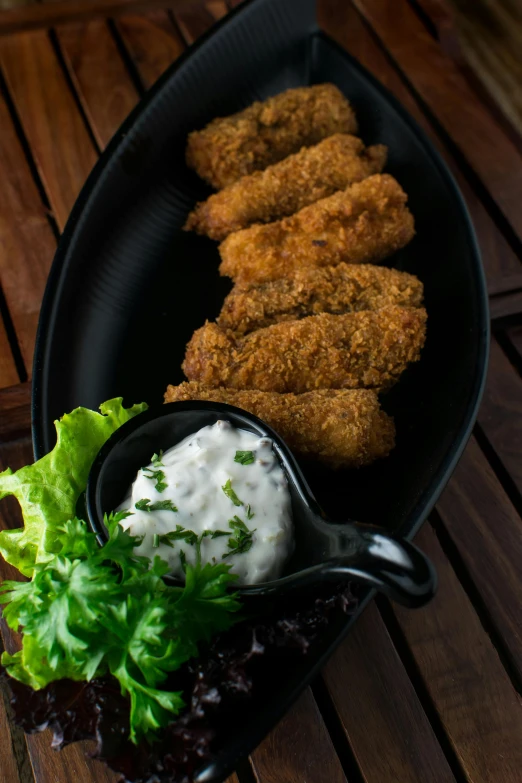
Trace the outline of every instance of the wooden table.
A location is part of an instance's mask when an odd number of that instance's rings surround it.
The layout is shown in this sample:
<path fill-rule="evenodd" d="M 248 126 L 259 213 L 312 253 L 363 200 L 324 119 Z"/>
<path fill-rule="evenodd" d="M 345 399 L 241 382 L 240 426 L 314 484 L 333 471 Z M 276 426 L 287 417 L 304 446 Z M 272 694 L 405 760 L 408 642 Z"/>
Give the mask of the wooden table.
<path fill-rule="evenodd" d="M 434 602 L 412 613 L 379 600 L 371 604 L 313 685 L 237 773 L 233 783 L 362 783 L 522 782 L 522 519 L 522 377 L 522 143 L 488 98 L 452 58 L 454 43 L 443 0 L 320 0 L 320 24 L 396 95 L 438 146 L 456 176 L 476 224 L 487 274 L 493 323 L 489 379 L 475 431 L 452 480 L 417 540 L 437 566 L 441 586 Z M 31 363 L 40 302 L 56 243 L 78 192 L 103 147 L 143 93 L 180 53 L 229 9 L 223 0 L 184 0 L 168 3 L 132 0 L 63 0 L 0 12 L 0 387 L 0 468 L 17 467 L 31 460 L 29 403 Z M 74 745 L 59 754 L 51 751 L 47 734 L 26 738 L 9 722 L 8 711 L 0 697 L 0 783 L 107 783 L 116 777 L 85 757 L 82 746 Z M 19 526 L 15 503 L 2 502 L 0 526 Z M 5 648 L 12 650 L 17 641 L 1 626 Z M 16 577 L 15 571 L 1 563 L 0 577 Z"/>

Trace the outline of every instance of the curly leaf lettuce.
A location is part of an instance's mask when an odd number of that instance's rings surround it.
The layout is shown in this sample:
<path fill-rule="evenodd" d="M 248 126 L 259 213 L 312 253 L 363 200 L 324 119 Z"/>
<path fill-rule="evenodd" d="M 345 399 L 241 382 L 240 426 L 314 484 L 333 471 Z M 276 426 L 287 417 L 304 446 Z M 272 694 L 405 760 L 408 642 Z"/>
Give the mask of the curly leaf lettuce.
<path fill-rule="evenodd" d="M 24 529 L 0 531 L 0 553 L 5 560 L 27 576 L 32 576 L 36 563 L 48 561 L 56 550 L 56 533 L 64 523 L 74 517 L 79 496 L 85 489 L 90 468 L 98 451 L 114 431 L 127 421 L 148 408 L 144 403 L 125 409 L 122 404 L 122 398 L 115 398 L 100 405 L 100 413 L 79 407 L 56 422 L 57 442 L 53 450 L 40 460 L 13 473 L 9 468 L 0 475 L 0 499 L 8 495 L 14 495 L 21 505 L 24 519 Z"/>

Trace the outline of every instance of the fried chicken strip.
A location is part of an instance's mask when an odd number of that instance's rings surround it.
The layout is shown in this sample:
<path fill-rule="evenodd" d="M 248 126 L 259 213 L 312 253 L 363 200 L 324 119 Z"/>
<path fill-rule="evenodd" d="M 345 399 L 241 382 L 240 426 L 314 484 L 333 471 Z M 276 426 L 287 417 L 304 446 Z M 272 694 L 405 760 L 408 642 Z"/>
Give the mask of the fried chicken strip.
<path fill-rule="evenodd" d="M 259 417 L 280 434 L 290 448 L 302 456 L 318 459 L 334 467 L 360 467 L 388 455 L 394 445 L 395 430 L 392 418 L 382 411 L 374 391 L 365 389 L 351 390 L 317 390 L 300 395 L 271 393 L 258 391 L 241 391 L 219 388 L 208 388 L 201 384 L 190 382 L 175 386 L 168 386 L 165 396 L 165 402 L 188 400 L 208 400 L 230 404 L 248 411 Z"/>
<path fill-rule="evenodd" d="M 306 148 L 265 169 L 243 177 L 197 205 L 188 218 L 184 228 L 206 235 L 215 240 L 223 240 L 227 235 L 256 223 L 267 223 L 290 215 L 307 206 L 375 173 L 381 172 L 386 162 L 387 148 L 381 144 L 366 148 L 359 138 L 345 134 L 336 134 L 325 139 L 315 146 Z"/>
<path fill-rule="evenodd" d="M 238 389 L 252 389 L 283 393 L 301 393 L 321 388 L 332 389 L 367 387 L 381 389 L 393 384 L 410 363 L 419 359 L 425 336 L 426 310 L 390 306 L 376 311 L 364 311 L 340 315 L 323 314 L 273 325 L 238 338 L 230 331 L 208 322 L 194 334 L 188 345 L 182 368 L 187 378 L 212 387 L 221 386 Z"/>
<path fill-rule="evenodd" d="M 420 307 L 423 299 L 423 286 L 416 276 L 393 269 L 371 265 L 350 265 L 342 263 L 336 266 L 324 267 L 304 267 L 293 271 L 288 277 L 265 283 L 253 283 L 237 284 L 226 298 L 217 321 L 219 327 L 235 331 L 240 336 L 279 322 L 295 320 L 322 312 L 337 314 L 365 310 L 375 310 L 391 305 Z"/>
<path fill-rule="evenodd" d="M 303 146 L 310 146 L 335 133 L 356 133 L 357 127 L 355 116 L 347 100 L 336 86 L 327 83 L 313 86 L 291 89 L 261 102 L 256 102 L 244 110 L 227 117 L 214 119 L 204 129 L 192 132 L 188 138 L 186 157 L 187 164 L 217 190 L 229 185 L 241 177 L 262 169 L 296 152 Z"/>
<path fill-rule="evenodd" d="M 406 205 L 407 197 L 397 181 L 389 175 L 377 174 L 304 208 L 291 217 L 264 225 L 255 225 L 229 235 L 219 246 L 221 258 L 220 273 L 240 282 L 264 282 L 284 277 L 299 267 L 336 265 L 341 262 L 352 263 L 374 263 L 382 260 L 408 243 L 414 235 L 414 220 Z"/>

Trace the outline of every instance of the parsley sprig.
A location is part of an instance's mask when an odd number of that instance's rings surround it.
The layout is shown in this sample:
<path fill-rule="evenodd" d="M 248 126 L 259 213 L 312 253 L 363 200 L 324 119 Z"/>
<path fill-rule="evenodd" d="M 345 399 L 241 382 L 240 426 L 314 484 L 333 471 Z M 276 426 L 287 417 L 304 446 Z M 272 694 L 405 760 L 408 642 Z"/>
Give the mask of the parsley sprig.
<path fill-rule="evenodd" d="M 137 744 L 144 735 L 151 738 L 158 729 L 167 725 L 184 705 L 181 693 L 163 688 L 169 674 L 198 653 L 198 644 L 232 625 L 239 605 L 235 596 L 227 591 L 235 579 L 226 564 L 185 564 L 186 582 L 183 588 L 166 585 L 162 578 L 169 570 L 167 563 L 156 556 L 153 562 L 134 553 L 141 540 L 132 536 L 118 524 L 128 515 L 124 511 L 105 520 L 110 538 L 102 548 L 83 520 L 73 519 L 60 525 L 55 532 L 54 551 L 45 562 L 35 563 L 32 582 L 7 581 L 2 584 L 0 602 L 4 604 L 3 615 L 11 630 L 24 629 L 22 649 L 13 655 L 3 652 L 2 662 L 11 676 L 38 690 L 63 677 L 81 682 L 110 674 L 118 680 L 123 694 L 130 698 L 130 739 Z"/>
<path fill-rule="evenodd" d="M 203 539 L 209 537 L 213 539 L 230 534 L 226 531 L 216 530 L 204 530 L 199 536 L 193 531 L 189 529 L 185 529 L 183 526 L 178 524 L 175 531 L 159 535 L 159 543 L 164 544 L 173 548 L 173 542 L 182 540 L 186 543 L 199 549 L 200 546 Z"/>

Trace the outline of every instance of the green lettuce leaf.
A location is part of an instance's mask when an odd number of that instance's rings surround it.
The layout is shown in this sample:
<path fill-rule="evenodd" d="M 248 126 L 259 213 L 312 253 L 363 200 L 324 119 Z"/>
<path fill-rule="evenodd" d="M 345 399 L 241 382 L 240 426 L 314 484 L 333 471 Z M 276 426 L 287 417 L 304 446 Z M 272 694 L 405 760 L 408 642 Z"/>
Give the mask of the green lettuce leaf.
<path fill-rule="evenodd" d="M 85 489 L 89 472 L 96 455 L 110 435 L 124 423 L 147 408 L 146 404 L 139 404 L 127 409 L 122 406 L 122 398 L 115 398 L 100 405 L 100 413 L 83 408 L 77 408 L 55 423 L 57 435 L 57 444 L 51 452 L 32 465 L 22 468 L 14 473 L 9 469 L 0 474 L 0 499 L 8 495 L 14 495 L 21 505 L 24 519 L 24 528 L 0 532 L 0 553 L 5 560 L 27 576 L 31 576 L 37 563 L 47 561 L 56 551 L 57 542 L 56 531 L 67 521 L 75 517 L 77 499 Z"/>

